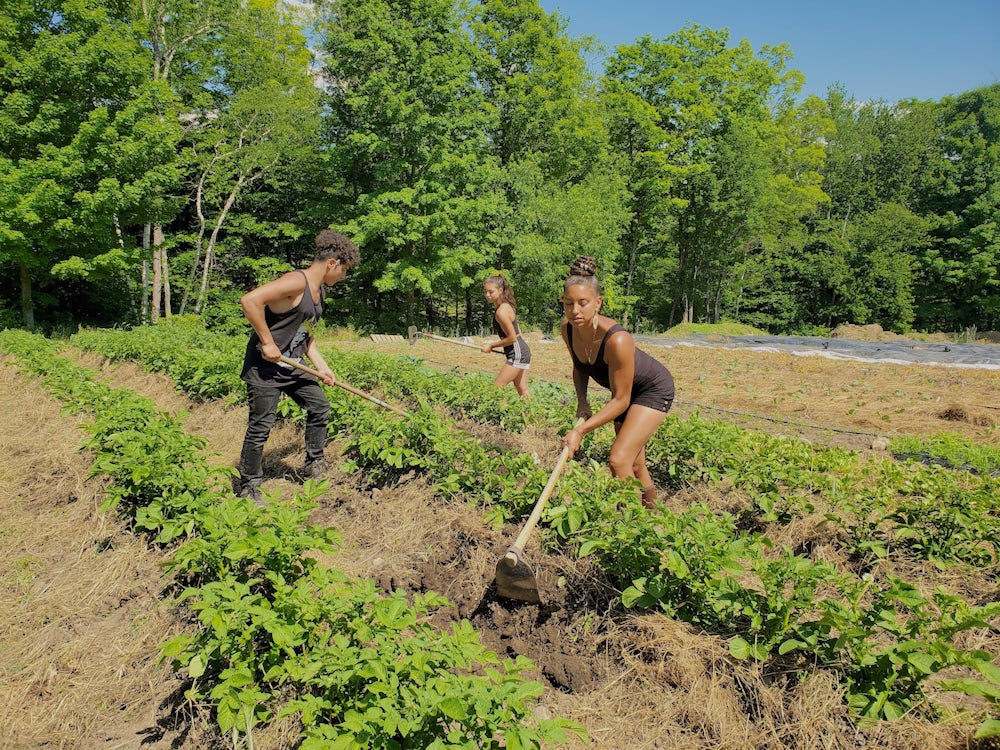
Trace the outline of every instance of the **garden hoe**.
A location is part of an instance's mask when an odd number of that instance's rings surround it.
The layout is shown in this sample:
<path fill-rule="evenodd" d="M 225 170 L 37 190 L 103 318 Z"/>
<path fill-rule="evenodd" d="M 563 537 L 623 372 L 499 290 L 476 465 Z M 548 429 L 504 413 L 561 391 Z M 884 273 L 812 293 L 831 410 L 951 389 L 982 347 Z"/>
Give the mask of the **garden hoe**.
<path fill-rule="evenodd" d="M 476 344 L 426 333 L 418 331 L 416 326 L 410 326 L 408 330 L 408 339 L 411 346 L 413 345 L 417 337 L 422 337 L 453 344 L 481 350 L 480 346 Z M 492 352 L 503 354 L 503 351 L 499 349 L 493 349 Z"/>
<path fill-rule="evenodd" d="M 540 603 L 540 599 L 536 579 L 532 570 L 522 558 L 523 548 L 539 519 L 547 501 L 569 456 L 569 446 L 564 447 L 547 483 L 520 533 L 514 543 L 497 563 L 496 570 L 497 593 L 506 598 L 515 599 L 532 603 Z M 581 417 L 576 421 L 575 428 L 579 427 L 585 420 Z"/>
<path fill-rule="evenodd" d="M 338 380 L 334 380 L 336 386 L 400 415 L 408 417 L 409 413 L 398 407 L 396 407 L 360 389 L 356 388 Z M 318 371 L 305 365 L 298 361 L 282 355 L 281 361 L 286 366 L 293 367 L 316 377 L 322 381 L 322 379 Z"/>

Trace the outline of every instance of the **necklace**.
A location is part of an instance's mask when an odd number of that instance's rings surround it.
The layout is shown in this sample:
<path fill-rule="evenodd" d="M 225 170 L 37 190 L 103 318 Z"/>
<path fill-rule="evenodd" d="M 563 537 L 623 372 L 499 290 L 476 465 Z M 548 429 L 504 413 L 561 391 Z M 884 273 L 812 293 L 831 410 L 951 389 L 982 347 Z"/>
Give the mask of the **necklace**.
<path fill-rule="evenodd" d="M 585 345 L 584 350 L 585 348 L 586 360 L 589 366 L 594 364 L 593 353 L 593 348 L 597 341 L 598 340 L 597 333 L 599 323 L 597 314 L 596 316 L 595 314 L 593 326 L 592 339 L 589 345 Z"/>

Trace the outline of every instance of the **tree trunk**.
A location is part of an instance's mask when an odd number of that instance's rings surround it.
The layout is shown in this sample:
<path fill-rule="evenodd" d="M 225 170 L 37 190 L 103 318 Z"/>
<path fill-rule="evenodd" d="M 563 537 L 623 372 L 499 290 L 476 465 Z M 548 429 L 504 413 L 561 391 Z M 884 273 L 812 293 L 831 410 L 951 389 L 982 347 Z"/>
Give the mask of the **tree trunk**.
<path fill-rule="evenodd" d="M 472 331 L 473 321 L 473 302 L 471 290 L 471 286 L 465 288 L 465 331 Z"/>
<path fill-rule="evenodd" d="M 154 247 L 158 250 L 160 257 L 160 264 L 162 279 L 163 303 L 163 316 L 168 319 L 172 316 L 171 299 L 171 293 L 168 258 L 166 249 L 163 245 L 164 237 L 161 224 L 155 223 L 153 229 L 153 241 Z"/>
<path fill-rule="evenodd" d="M 428 330 L 433 330 L 436 320 L 434 304 L 434 300 L 432 295 L 428 295 L 425 304 L 425 315 L 427 319 L 427 326 Z"/>
<path fill-rule="evenodd" d="M 185 288 L 180 307 L 181 315 L 185 312 L 190 292 L 194 285 L 200 260 L 206 226 L 206 222 L 202 208 L 202 199 L 204 191 L 204 184 L 208 176 L 211 166 L 215 164 L 218 158 L 216 155 L 211 161 L 208 168 L 204 170 L 199 180 L 195 195 L 195 208 L 199 229 L 195 247 L 195 255 L 191 267 L 187 284 Z"/>
<path fill-rule="evenodd" d="M 149 261 L 144 259 L 141 265 L 141 298 L 140 323 L 144 325 L 148 323 L 149 307 Z"/>
<path fill-rule="evenodd" d="M 151 241 L 153 274 L 150 322 L 155 325 L 158 321 L 160 316 L 160 312 L 162 281 L 162 274 L 160 261 L 159 248 Z M 153 229 L 151 225 L 147 225 L 147 231 L 152 233 Z"/>
<path fill-rule="evenodd" d="M 229 195 L 218 217 L 209 240 L 205 253 L 202 277 L 194 313 L 200 315 L 204 306 L 209 275 L 214 258 L 214 249 L 217 243 L 218 236 L 222 225 L 236 199 L 247 175 L 241 174 Z"/>
<path fill-rule="evenodd" d="M 142 287 L 141 318 L 141 323 L 144 325 L 149 322 L 150 303 L 149 296 L 149 278 L 150 264 L 148 259 L 150 251 L 150 232 L 151 226 L 147 222 L 143 229 L 143 247 L 146 257 L 142 263 L 141 279 Z"/>
<path fill-rule="evenodd" d="M 22 263 L 20 267 L 21 302 L 23 318 L 25 326 L 28 330 L 33 330 L 35 326 L 31 275 L 28 266 Z"/>

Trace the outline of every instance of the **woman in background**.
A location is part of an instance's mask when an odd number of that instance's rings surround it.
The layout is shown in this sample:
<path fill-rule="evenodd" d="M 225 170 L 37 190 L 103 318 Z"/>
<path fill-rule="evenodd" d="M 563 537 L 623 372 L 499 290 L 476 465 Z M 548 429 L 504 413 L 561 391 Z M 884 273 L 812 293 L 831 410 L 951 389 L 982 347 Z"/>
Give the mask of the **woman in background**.
<path fill-rule="evenodd" d="M 485 299 L 494 306 L 493 331 L 499 340 L 482 346 L 482 352 L 487 353 L 502 348 L 507 360 L 495 379 L 494 384 L 500 386 L 513 383 L 521 399 L 526 400 L 530 397 L 527 385 L 527 371 L 530 366 L 530 350 L 523 338 L 516 317 L 516 301 L 509 281 L 503 275 L 493 275 L 486 279 L 483 286 Z"/>

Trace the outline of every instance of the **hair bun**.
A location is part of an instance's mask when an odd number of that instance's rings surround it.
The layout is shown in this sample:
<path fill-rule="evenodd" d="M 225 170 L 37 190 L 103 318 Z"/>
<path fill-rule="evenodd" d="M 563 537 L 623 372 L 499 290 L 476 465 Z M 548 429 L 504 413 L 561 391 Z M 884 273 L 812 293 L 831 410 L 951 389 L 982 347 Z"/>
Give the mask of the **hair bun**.
<path fill-rule="evenodd" d="M 579 256 L 570 264 L 570 276 L 596 276 L 596 264 L 594 258 L 589 256 Z"/>

